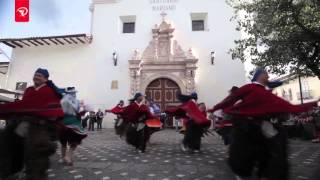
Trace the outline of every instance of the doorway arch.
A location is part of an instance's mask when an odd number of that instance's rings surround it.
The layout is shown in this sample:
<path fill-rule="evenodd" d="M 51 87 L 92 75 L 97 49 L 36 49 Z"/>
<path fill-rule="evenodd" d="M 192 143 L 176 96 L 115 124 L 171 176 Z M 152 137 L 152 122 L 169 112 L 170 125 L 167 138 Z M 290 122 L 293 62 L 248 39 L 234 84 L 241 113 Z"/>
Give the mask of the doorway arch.
<path fill-rule="evenodd" d="M 161 109 L 161 111 L 164 111 L 167 107 L 179 105 L 179 101 L 177 98 L 177 94 L 181 93 L 181 90 L 178 84 L 174 81 L 170 79 L 166 78 L 157 78 L 147 85 L 145 92 L 147 98 L 148 98 L 154 101 Z"/>

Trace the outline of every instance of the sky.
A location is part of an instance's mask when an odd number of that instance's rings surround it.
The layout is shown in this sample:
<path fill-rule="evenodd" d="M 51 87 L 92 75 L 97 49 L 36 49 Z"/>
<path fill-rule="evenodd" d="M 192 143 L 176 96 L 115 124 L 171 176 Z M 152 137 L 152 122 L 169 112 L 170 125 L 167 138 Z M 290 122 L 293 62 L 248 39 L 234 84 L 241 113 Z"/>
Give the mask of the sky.
<path fill-rule="evenodd" d="M 14 19 L 14 0 L 0 0 L 0 38 L 17 38 L 37 36 L 43 36 L 62 35 L 67 34 L 86 33 L 90 33 L 90 14 L 89 7 L 91 0 L 30 0 L 30 21 L 26 23 L 16 23 Z M 10 48 L 7 48 L 7 46 L 0 45 L 0 48 L 6 53 L 10 55 L 11 53 Z"/>

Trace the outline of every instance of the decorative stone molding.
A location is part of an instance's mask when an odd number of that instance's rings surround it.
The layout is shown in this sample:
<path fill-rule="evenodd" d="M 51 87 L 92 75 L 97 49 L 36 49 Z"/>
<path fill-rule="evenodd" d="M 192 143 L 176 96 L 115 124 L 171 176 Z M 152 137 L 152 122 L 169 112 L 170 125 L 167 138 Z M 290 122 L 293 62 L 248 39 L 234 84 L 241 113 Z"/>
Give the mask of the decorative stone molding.
<path fill-rule="evenodd" d="M 195 57 L 193 53 L 192 48 L 189 48 L 188 52 L 187 53 L 187 59 L 194 59 Z"/>
<path fill-rule="evenodd" d="M 187 93 L 186 84 L 188 82 L 186 82 L 178 76 L 172 73 L 161 72 L 159 73 L 155 73 L 147 78 L 146 80 L 141 83 L 141 88 L 142 90 L 146 90 L 146 89 L 151 82 L 157 79 L 162 78 L 166 78 L 171 80 L 177 83 L 181 91 L 181 93 Z"/>
<path fill-rule="evenodd" d="M 196 74 L 197 65 L 196 65 L 198 61 L 193 54 L 191 48 L 189 51 L 185 52 L 176 40 L 172 40 L 173 36 L 174 28 L 172 28 L 171 24 L 163 20 L 160 25 L 156 25 L 152 30 L 152 39 L 146 48 L 141 55 L 138 50 L 134 50 L 131 60 L 129 60 L 129 64 L 131 84 L 131 88 L 130 92 L 132 96 L 135 92 L 144 92 L 149 84 L 156 79 L 161 78 L 167 78 L 172 80 L 176 82 L 179 86 L 182 93 L 190 93 L 196 90 L 194 78 Z"/>

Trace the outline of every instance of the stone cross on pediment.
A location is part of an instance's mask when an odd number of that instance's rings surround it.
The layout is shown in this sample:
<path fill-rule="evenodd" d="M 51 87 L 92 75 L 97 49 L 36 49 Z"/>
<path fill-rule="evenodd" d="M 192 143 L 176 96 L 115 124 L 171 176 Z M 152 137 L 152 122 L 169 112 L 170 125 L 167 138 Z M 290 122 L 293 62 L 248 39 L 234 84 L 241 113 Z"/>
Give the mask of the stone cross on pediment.
<path fill-rule="evenodd" d="M 167 16 L 167 13 L 163 11 L 160 15 L 161 16 L 163 21 L 165 21 L 165 17 Z"/>
<path fill-rule="evenodd" d="M 186 58 L 186 54 L 182 49 L 178 42 L 172 39 L 173 37 L 173 33 L 175 30 L 172 26 L 171 24 L 164 20 L 163 20 L 160 25 L 156 24 L 155 26 L 152 30 L 153 36 L 153 38 L 143 53 L 141 57 L 142 60 L 147 61 L 163 61 L 161 62 L 168 61 L 178 61 Z M 160 14 L 164 17 L 167 14 L 164 12 Z"/>

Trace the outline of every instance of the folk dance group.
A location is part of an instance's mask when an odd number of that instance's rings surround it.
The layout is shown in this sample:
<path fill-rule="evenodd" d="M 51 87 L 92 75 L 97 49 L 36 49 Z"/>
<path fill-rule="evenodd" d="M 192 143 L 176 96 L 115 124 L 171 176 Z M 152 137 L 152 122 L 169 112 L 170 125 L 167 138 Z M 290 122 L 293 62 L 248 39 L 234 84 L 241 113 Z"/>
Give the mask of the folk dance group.
<path fill-rule="evenodd" d="M 280 82 L 269 82 L 267 72 L 259 68 L 255 73 L 251 83 L 239 88 L 235 87 L 230 91 L 230 95 L 211 109 L 207 111 L 203 103 L 197 104 L 198 97 L 196 93 L 188 95 L 177 95 L 182 105 L 164 110 L 167 115 L 183 119 L 186 127 L 181 145 L 181 150 L 192 153 L 200 150 L 202 137 L 212 122 L 207 117 L 207 112 L 214 113 L 221 121 L 218 132 L 222 136 L 226 145 L 229 145 L 229 156 L 228 163 L 238 179 L 248 179 L 256 172 L 261 180 L 288 180 L 287 143 L 287 138 L 281 124 L 288 114 L 306 112 L 318 106 L 318 102 L 309 103 L 301 105 L 293 105 L 273 94 L 270 89 L 280 85 Z M 82 131 L 80 118 L 82 114 L 75 96 L 76 92 L 74 88 L 59 89 L 49 79 L 49 72 L 44 69 L 38 69 L 33 76 L 34 86 L 27 89 L 24 94 L 22 100 L 0 105 L 0 118 L 8 120 L 5 130 L 0 131 L 0 178 L 5 179 L 25 168 L 26 180 L 42 180 L 47 179 L 47 170 L 49 166 L 49 156 L 55 153 L 57 147 L 55 141 L 60 139 L 62 159 L 66 165 L 73 165 L 72 154 L 76 148 L 87 135 Z M 127 107 L 122 100 L 115 108 L 107 111 L 116 114 L 117 118 L 115 126 L 116 132 L 120 137 L 125 137 L 126 141 L 142 153 L 146 151 L 147 143 L 153 133 L 161 128 L 161 122 L 145 103 L 143 94 L 137 92 Z"/>

